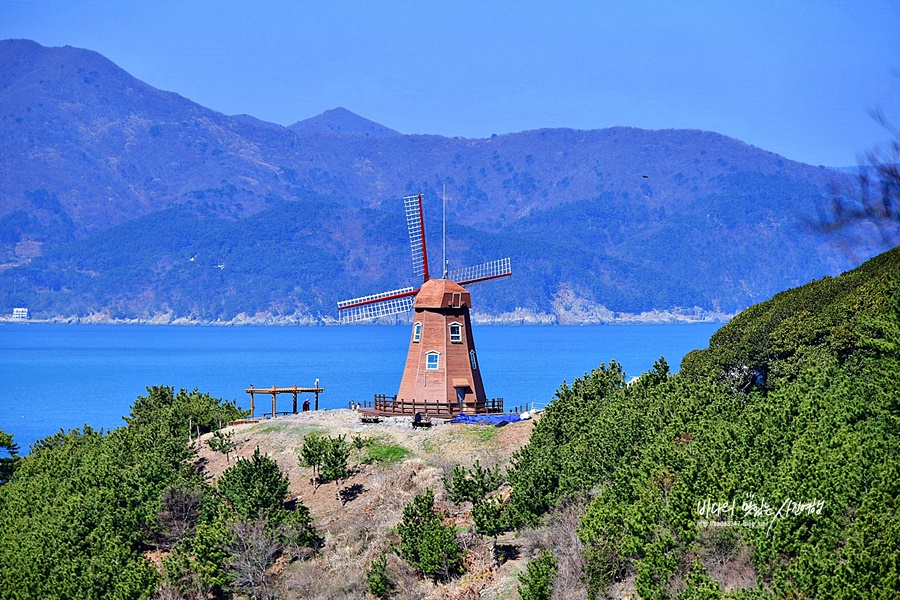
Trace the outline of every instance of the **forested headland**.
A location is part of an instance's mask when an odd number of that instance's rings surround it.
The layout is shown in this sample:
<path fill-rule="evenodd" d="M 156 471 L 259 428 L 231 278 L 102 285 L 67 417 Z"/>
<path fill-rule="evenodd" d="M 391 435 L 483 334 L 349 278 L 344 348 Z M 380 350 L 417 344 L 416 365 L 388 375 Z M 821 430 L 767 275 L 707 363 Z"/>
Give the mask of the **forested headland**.
<path fill-rule="evenodd" d="M 709 348 L 688 353 L 675 375 L 663 359 L 631 383 L 617 363 L 607 364 L 560 388 L 525 443 L 505 465 L 458 464 L 445 469 L 444 481 L 415 496 L 396 519 L 365 544 L 382 549 L 361 568 L 346 572 L 346 597 L 423 597 L 407 580 L 417 577 L 446 598 L 473 589 L 483 597 L 552 598 L 634 596 L 647 599 L 894 598 L 900 589 L 900 522 L 896 520 L 900 470 L 900 248 L 874 258 L 853 271 L 786 291 L 739 314 L 711 338 Z M 206 477 L 191 440 L 242 414 L 237 408 L 200 393 L 154 388 L 135 402 L 126 426 L 104 433 L 87 428 L 41 439 L 24 458 L 4 458 L 0 494 L 0 598 L 267 597 L 276 559 L 288 577 L 293 566 L 318 559 L 337 538 L 324 536 L 302 502 L 288 501 L 286 477 L 264 453 L 237 460 L 213 482 Z M 364 453 L 371 440 L 305 436 L 295 441 L 299 459 L 312 468 L 313 477 L 340 486 L 352 452 Z M 502 592 L 484 582 L 512 559 L 509 548 L 524 539 L 521 573 Z M 472 561 L 476 533 L 494 562 Z M 446 523 L 458 514 L 468 515 L 471 537 Z M 337 461 L 326 469 L 325 451 Z"/>
<path fill-rule="evenodd" d="M 778 295 L 741 313 L 713 336 L 708 349 L 688 353 L 678 374 L 670 375 L 664 361 L 629 386 L 618 364 L 606 365 L 562 388 L 510 469 L 510 524 L 538 523 L 568 498 L 581 496 L 586 507 L 578 529 L 585 580 L 591 597 L 601 597 L 618 583 L 630 580 L 640 598 L 719 598 L 724 592 L 722 580 L 739 586 L 728 593 L 728 598 L 892 598 L 900 591 L 900 525 L 895 517 L 900 481 L 900 252 L 894 249 L 837 278 L 827 278 Z M 750 574 L 749 581 L 728 581 L 738 571 Z"/>

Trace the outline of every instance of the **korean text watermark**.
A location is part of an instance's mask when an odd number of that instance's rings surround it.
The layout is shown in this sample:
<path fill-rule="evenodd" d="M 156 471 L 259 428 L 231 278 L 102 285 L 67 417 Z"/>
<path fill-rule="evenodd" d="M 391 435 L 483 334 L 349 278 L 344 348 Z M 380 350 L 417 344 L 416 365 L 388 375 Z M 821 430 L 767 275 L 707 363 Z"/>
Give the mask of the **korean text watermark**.
<path fill-rule="evenodd" d="M 824 500 L 815 499 L 811 500 L 798 500 L 789 497 L 776 504 L 770 504 L 766 499 L 752 494 L 747 494 L 741 503 L 735 497 L 724 501 L 709 499 L 698 500 L 696 511 L 701 520 L 697 524 L 701 526 L 720 527 L 736 526 L 751 527 L 766 527 L 768 532 L 776 521 L 798 516 L 821 515 L 824 505 Z"/>

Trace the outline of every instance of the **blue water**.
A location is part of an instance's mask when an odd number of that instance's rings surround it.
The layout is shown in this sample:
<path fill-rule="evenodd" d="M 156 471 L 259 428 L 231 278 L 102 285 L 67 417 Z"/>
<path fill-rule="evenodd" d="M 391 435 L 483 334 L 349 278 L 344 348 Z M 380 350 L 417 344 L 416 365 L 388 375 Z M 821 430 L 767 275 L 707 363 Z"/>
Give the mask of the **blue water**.
<path fill-rule="evenodd" d="M 23 453 L 36 440 L 60 430 L 88 425 L 106 429 L 122 425 L 136 396 L 145 394 L 147 385 L 165 385 L 208 392 L 217 397 L 237 400 L 239 406 L 250 408 L 246 387 L 294 386 L 312 387 L 317 377 L 325 391 L 320 397 L 320 408 L 342 408 L 352 401 L 371 400 L 374 393 L 396 394 L 411 334 L 408 326 L 277 327 L 213 327 L 62 325 L 28 323 L 0 325 L 0 429 L 13 434 Z M 548 403 L 563 380 L 569 382 L 612 358 L 621 363 L 630 377 L 649 369 L 659 356 L 665 356 L 674 371 L 687 351 L 706 347 L 718 324 L 562 327 L 475 326 L 475 338 L 487 396 L 504 398 L 507 409 L 533 402 L 540 407 Z M 268 410 L 270 399 L 257 397 L 257 413 Z M 282 395 L 277 409 L 290 410 L 291 399 Z"/>

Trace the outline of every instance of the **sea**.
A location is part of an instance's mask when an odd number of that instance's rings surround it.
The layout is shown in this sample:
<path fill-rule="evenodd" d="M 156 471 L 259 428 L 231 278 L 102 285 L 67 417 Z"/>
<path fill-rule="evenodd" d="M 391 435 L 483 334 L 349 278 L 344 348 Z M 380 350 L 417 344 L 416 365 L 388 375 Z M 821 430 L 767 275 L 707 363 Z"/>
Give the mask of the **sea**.
<path fill-rule="evenodd" d="M 134 400 L 155 384 L 202 391 L 249 409 L 248 387 L 313 387 L 317 379 L 324 392 L 320 394 L 319 409 L 346 408 L 350 403 L 371 401 L 374 394 L 396 395 L 409 343 L 410 327 L 372 325 L 321 327 L 98 325 L 0 323 L 0 429 L 12 434 L 23 455 L 37 439 L 86 424 L 104 430 L 122 426 Z M 613 360 L 622 364 L 629 379 L 651 368 L 662 355 L 676 372 L 684 355 L 693 349 L 704 348 L 720 324 L 545 326 L 474 326 L 474 336 L 487 397 L 503 397 L 506 410 L 547 406 L 561 385 Z M 257 415 L 271 408 L 270 396 L 256 397 Z M 280 395 L 277 410 L 291 410 L 292 397 Z"/>

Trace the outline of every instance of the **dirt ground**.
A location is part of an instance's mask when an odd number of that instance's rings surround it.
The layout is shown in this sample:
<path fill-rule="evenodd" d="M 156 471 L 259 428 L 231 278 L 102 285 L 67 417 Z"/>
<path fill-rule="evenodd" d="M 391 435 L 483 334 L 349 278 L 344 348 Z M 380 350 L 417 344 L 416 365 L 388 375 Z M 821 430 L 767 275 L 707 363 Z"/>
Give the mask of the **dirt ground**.
<path fill-rule="evenodd" d="M 475 599 L 515 597 L 515 573 L 522 569 L 527 558 L 515 539 L 500 539 L 500 546 L 509 560 L 493 562 L 489 546 L 471 531 L 470 506 L 456 507 L 446 501 L 441 475 L 457 464 L 471 465 L 477 460 L 484 466 L 505 466 L 514 452 L 528 441 L 535 421 L 529 420 L 501 426 L 457 424 L 434 421 L 432 428 L 412 429 L 410 417 L 389 417 L 376 424 L 362 424 L 359 413 L 348 408 L 301 413 L 225 428 L 239 445 L 228 461 L 223 454 L 212 452 L 206 442 L 211 435 L 201 438 L 198 461 L 213 480 L 240 457 L 249 458 L 257 448 L 275 460 L 290 479 L 289 494 L 309 507 L 315 525 L 325 539 L 324 547 L 313 559 L 285 566 L 278 597 L 291 598 L 366 598 L 365 572 L 372 560 L 397 539 L 393 531 L 401 517 L 403 508 L 417 494 L 431 488 L 448 522 L 454 522 L 467 550 L 467 574 L 447 586 L 420 580 L 393 556 L 390 565 L 398 580 L 397 598 Z M 298 456 L 304 437 L 316 431 L 330 436 L 346 434 L 348 441 L 355 435 L 401 446 L 411 453 L 403 461 L 383 466 L 358 463 L 351 454 L 352 477 L 340 484 L 346 504 L 342 505 L 337 496 L 338 487 L 329 483 L 313 488 L 310 469 L 299 465 Z"/>
<path fill-rule="evenodd" d="M 482 465 L 505 465 L 515 451 L 528 442 L 535 420 L 530 420 L 513 423 L 500 428 L 484 425 L 455 424 L 436 420 L 431 428 L 413 429 L 410 417 L 388 417 L 375 424 L 363 424 L 357 411 L 346 409 L 335 409 L 302 413 L 261 420 L 257 423 L 232 426 L 224 429 L 225 433 L 232 432 L 239 448 L 227 458 L 222 454 L 211 451 L 206 442 L 212 434 L 203 435 L 199 449 L 199 459 L 210 476 L 215 479 L 239 457 L 249 458 L 257 448 L 277 462 L 281 470 L 290 477 L 290 495 L 306 498 L 314 492 L 309 483 L 310 469 L 299 466 L 297 455 L 306 435 L 317 431 L 332 436 L 346 434 L 348 441 L 354 435 L 385 440 L 405 448 L 411 452 L 409 459 L 419 459 L 429 466 L 439 469 L 458 464 L 470 466 L 478 459 Z M 380 474 L 385 469 L 360 464 L 357 474 L 347 484 L 363 483 L 374 474 Z M 308 504 L 314 517 L 328 517 L 335 508 L 322 498 Z M 325 495 L 320 487 L 315 496 Z"/>

